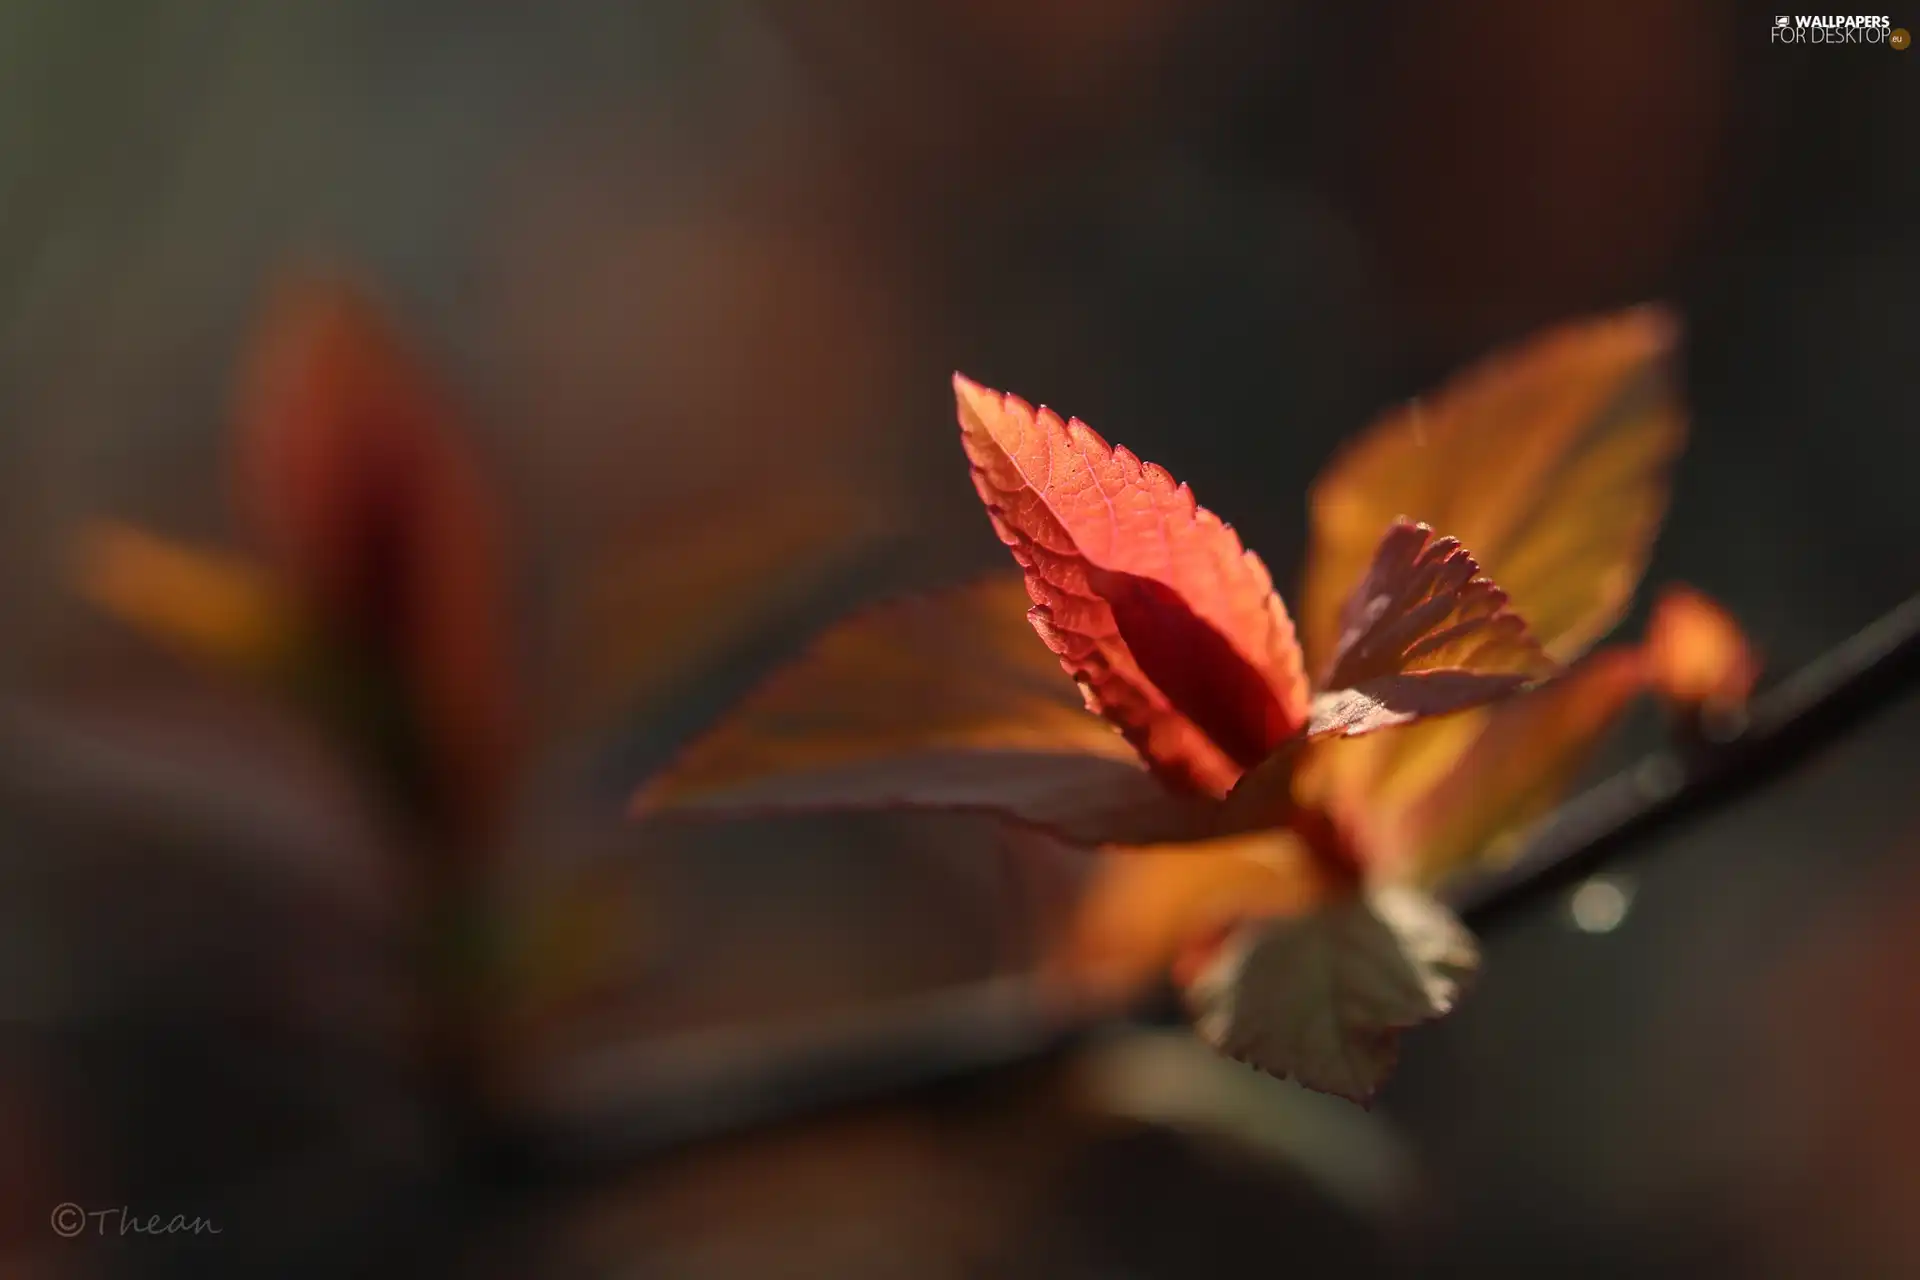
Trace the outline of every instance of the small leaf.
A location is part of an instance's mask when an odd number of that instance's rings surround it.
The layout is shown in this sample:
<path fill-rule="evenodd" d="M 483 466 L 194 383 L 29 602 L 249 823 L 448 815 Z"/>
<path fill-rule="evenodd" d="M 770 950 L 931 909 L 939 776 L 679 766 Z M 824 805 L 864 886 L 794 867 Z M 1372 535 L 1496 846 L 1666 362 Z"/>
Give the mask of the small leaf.
<path fill-rule="evenodd" d="M 642 790 L 633 803 L 636 816 L 690 809 L 722 814 L 906 807 L 981 810 L 1045 828 L 1079 843 L 1180 839 L 1201 830 L 1209 817 L 1205 798 L 1175 796 L 1141 766 L 1135 753 L 1112 727 L 1087 713 L 1050 652 L 1035 643 L 1024 619 L 1025 588 L 1010 574 L 951 591 L 874 608 L 836 625 Z"/>
<path fill-rule="evenodd" d="M 1693 589 L 1677 585 L 1666 588 L 1655 602 L 1645 640 L 1652 681 L 1663 697 L 1683 707 L 1698 708 L 1710 705 L 1736 707 L 1745 702 L 1760 674 L 1761 664 L 1734 618 L 1715 602 Z"/>
<path fill-rule="evenodd" d="M 1260 559 L 1168 473 L 1107 442 L 1092 429 L 955 375 L 958 414 L 975 484 L 998 533 L 1025 571 L 1034 628 L 1083 690 L 1089 707 L 1116 723 L 1154 769 L 1177 786 L 1217 796 L 1306 722 L 1307 690 L 1293 627 Z"/>
<path fill-rule="evenodd" d="M 1508 608 L 1505 592 L 1481 575 L 1475 559 L 1454 538 L 1436 537 L 1428 527 L 1397 520 L 1380 540 L 1372 565 L 1347 600 L 1323 693 L 1313 699 L 1309 735 L 1341 734 L 1349 736 L 1459 710 L 1505 696 L 1554 669 L 1519 617 Z"/>
<path fill-rule="evenodd" d="M 1259 921 L 1239 928 L 1186 990 L 1198 1033 L 1222 1052 L 1276 1076 L 1362 1102 L 1369 1100 L 1395 1064 L 1399 1032 L 1449 1013 L 1478 964 L 1478 949 L 1470 933 L 1437 900 L 1406 887 L 1380 886 L 1298 918 Z"/>
<path fill-rule="evenodd" d="M 467 821 L 500 797 L 517 748 L 519 706 L 509 649 L 504 529 L 478 464 L 466 452 L 450 400 L 367 294 L 345 278 L 299 274 L 284 280 L 271 296 L 239 380 L 235 445 L 237 505 L 271 569 L 335 633 L 380 655 L 398 668 L 411 709 L 427 739 L 439 804 L 455 803 Z"/>
<path fill-rule="evenodd" d="M 1548 654 L 1569 662 L 1617 622 L 1638 583 L 1666 504 L 1670 468 L 1684 441 L 1685 421 L 1671 369 L 1678 328 L 1668 313 L 1647 307 L 1562 326 L 1495 354 L 1451 380 L 1437 393 L 1387 414 L 1335 458 L 1314 484 L 1301 634 L 1315 670 L 1323 670 L 1341 631 L 1341 608 L 1351 583 L 1362 573 L 1379 529 L 1400 514 L 1447 531 L 1473 549 L 1488 573 L 1504 587 Z"/>

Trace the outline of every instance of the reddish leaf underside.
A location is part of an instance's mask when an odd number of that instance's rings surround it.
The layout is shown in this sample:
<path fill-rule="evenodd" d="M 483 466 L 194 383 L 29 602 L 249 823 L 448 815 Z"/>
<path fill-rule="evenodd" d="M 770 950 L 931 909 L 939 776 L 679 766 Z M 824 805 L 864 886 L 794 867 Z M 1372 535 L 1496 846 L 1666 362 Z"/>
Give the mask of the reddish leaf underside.
<path fill-rule="evenodd" d="M 1081 844 L 1177 840 L 1207 830 L 1212 802 L 1204 797 L 1175 795 L 1152 776 L 1111 726 L 1087 714 L 1023 619 L 1024 583 L 1008 574 L 961 588 L 880 606 L 851 616 L 827 631 L 803 655 L 734 709 L 634 798 L 636 816 L 696 811 L 716 815 L 909 807 L 979 810 L 1042 828 Z"/>
<path fill-rule="evenodd" d="M 1081 688 L 1088 707 L 1115 723 L 1156 772 L 1177 787 L 1218 796 L 1307 721 L 1307 687 L 1292 624 L 1263 564 L 1231 530 L 1162 469 L 1110 445 L 1091 428 L 955 375 L 958 417 L 975 484 L 997 531 L 1025 572 L 1033 626 Z"/>
<path fill-rule="evenodd" d="M 1322 692 L 1314 700 L 1309 733 L 1353 735 L 1463 709 L 1501 698 L 1552 672 L 1556 666 L 1529 635 L 1524 621 L 1509 609 L 1505 592 L 1480 574 L 1477 562 L 1454 538 L 1436 536 L 1429 527 L 1401 520 L 1390 526 L 1379 543 L 1371 566 L 1348 598 Z"/>

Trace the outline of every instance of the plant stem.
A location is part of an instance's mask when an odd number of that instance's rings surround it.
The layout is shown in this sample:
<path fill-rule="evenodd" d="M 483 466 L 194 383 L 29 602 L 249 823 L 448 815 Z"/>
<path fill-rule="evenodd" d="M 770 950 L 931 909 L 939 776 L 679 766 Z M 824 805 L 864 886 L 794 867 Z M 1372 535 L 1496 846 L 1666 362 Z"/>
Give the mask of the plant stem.
<path fill-rule="evenodd" d="M 1566 803 L 1542 824 L 1519 857 L 1501 869 L 1470 879 L 1448 896 L 1455 909 L 1478 930 L 1495 929 L 1550 895 L 1566 889 L 1634 850 L 1645 837 L 1702 816 L 1761 788 L 1888 707 L 1920 680 L 1920 595 L 1916 595 L 1750 702 L 1734 731 L 1688 749 L 1660 749 Z"/>
<path fill-rule="evenodd" d="M 1760 788 L 1884 710 L 1920 682 L 1920 598 L 1919 594 L 1754 699 L 1733 731 L 1656 752 L 1571 800 L 1546 819 L 1520 856 L 1501 870 L 1474 877 L 1446 896 L 1476 929 L 1496 929 L 1639 847 L 1642 838 L 1707 814 Z M 751 1046 L 751 1063 L 725 1097 L 711 1097 L 711 1080 L 697 1088 L 678 1078 L 650 1089 L 626 1117 L 615 1103 L 595 1115 L 611 1137 L 585 1142 L 576 1124 L 549 1134 L 545 1154 L 565 1165 L 592 1154 L 600 1158 L 770 1124 L 826 1106 L 893 1094 L 1003 1068 L 1050 1052 L 1130 1013 L 1135 1020 L 1167 1023 L 1178 1018 L 1178 1001 L 1162 990 L 1148 993 L 1132 1011 L 962 997 L 946 1005 L 876 1011 L 821 1044 L 794 1053 L 791 1046 Z M 697 1093 L 705 1101 L 694 1120 L 681 1117 L 667 1135 L 649 1117 L 679 1114 Z M 709 1056 L 691 1076 L 711 1076 Z"/>

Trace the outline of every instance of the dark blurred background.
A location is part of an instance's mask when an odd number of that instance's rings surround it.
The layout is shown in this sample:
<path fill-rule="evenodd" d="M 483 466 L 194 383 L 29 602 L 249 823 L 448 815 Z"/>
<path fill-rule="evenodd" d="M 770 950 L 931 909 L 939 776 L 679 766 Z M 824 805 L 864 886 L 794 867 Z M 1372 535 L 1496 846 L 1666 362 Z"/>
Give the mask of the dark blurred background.
<path fill-rule="evenodd" d="M 321 764 L 165 664 L 143 664 L 73 608 L 59 576 L 68 531 L 105 512 L 213 543 L 232 537 L 223 467 L 230 379 L 266 278 L 289 259 L 315 255 L 361 268 L 459 393 L 515 531 L 516 614 L 542 747 L 522 798 L 520 865 L 596 864 L 642 985 L 624 1025 L 635 1036 L 834 1008 L 1017 968 L 1023 927 L 975 832 L 795 823 L 641 857 L 616 821 L 623 795 L 685 735 L 817 626 L 855 603 L 1001 565 L 954 448 L 948 376 L 954 368 L 1076 414 L 1183 478 L 1290 582 L 1304 542 L 1304 488 L 1340 438 L 1489 348 L 1556 319 L 1659 298 L 1683 313 L 1693 434 L 1649 581 L 1686 579 L 1729 603 L 1778 672 L 1805 662 L 1920 586 L 1912 352 L 1920 348 L 1920 52 L 1769 44 L 1770 13 L 1725 3 L 1305 5 L 1269 0 L 800 0 L 541 4 L 3 0 L 0 19 L 0 679 L 14 715 L 0 771 L 10 1003 L 0 1117 L 10 1274 L 306 1274 L 305 1267 L 544 1275 L 1183 1275 L 1214 1268 L 1316 1275 L 1920 1275 L 1920 1107 L 1904 1070 L 1920 1043 L 1920 812 L 1911 796 L 1920 707 L 1904 705 L 1771 792 L 1646 849 L 1621 927 L 1586 935 L 1555 909 L 1488 939 L 1487 976 L 1455 1018 L 1419 1034 L 1373 1113 L 1328 1104 L 1189 1055 L 1181 1038 L 1120 1039 L 974 1082 L 477 1197 L 450 1190 L 410 1094 L 331 1031 L 271 1030 L 217 993 L 263 971 L 324 969 L 317 1026 L 372 1026 L 382 992 L 377 871 L 340 871 L 333 860 L 378 864 Z M 45 1215 L 60 1200 L 218 1216 L 219 1241 L 58 1241 Z M 264 883 L 253 841 L 308 878 Z"/>

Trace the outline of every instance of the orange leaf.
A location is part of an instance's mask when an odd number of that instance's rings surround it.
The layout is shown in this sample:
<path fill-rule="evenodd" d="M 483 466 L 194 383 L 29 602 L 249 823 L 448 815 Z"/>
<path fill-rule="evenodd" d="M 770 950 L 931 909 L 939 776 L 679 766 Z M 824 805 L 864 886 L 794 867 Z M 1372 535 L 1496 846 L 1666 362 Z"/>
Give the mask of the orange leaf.
<path fill-rule="evenodd" d="M 921 807 L 988 811 L 1055 831 L 1079 843 L 1184 838 L 1208 819 L 1206 798 L 1175 796 L 1146 771 L 1120 734 L 1087 713 L 1046 649 L 1035 644 L 1024 619 L 1025 589 L 1011 574 L 932 596 L 881 606 L 841 622 L 640 791 L 633 805 L 637 816 L 689 809 L 725 815 L 863 808 Z"/>
<path fill-rule="evenodd" d="M 1657 599 L 1648 626 L 1646 644 L 1653 682 L 1664 698 L 1683 706 L 1698 707 L 1710 704 L 1736 706 L 1744 702 L 1758 678 L 1762 666 L 1733 617 L 1708 597 L 1685 586 L 1668 586 Z"/>
<path fill-rule="evenodd" d="M 1490 712 L 1485 728 L 1448 771 L 1398 813 L 1378 813 L 1380 838 L 1369 856 L 1428 883 L 1477 858 L 1496 859 L 1511 849 L 1512 841 L 1557 804 L 1631 700 L 1647 688 L 1648 665 L 1639 646 L 1610 646 L 1590 654 L 1557 680 L 1499 705 Z"/>
<path fill-rule="evenodd" d="M 286 281 L 271 298 L 238 387 L 237 504 L 270 564 L 336 631 L 371 646 L 400 665 L 447 792 L 473 804 L 496 798 L 511 768 L 517 710 L 508 651 L 501 523 L 476 465 L 461 448 L 454 412 L 440 389 L 366 296 L 344 279 L 303 275 Z"/>
<path fill-rule="evenodd" d="M 1315 670 L 1326 670 L 1341 632 L 1340 614 L 1350 585 L 1362 574 L 1380 529 L 1400 515 L 1458 536 L 1503 587 L 1549 655 L 1568 662 L 1616 623 L 1641 576 L 1665 508 L 1670 467 L 1682 444 L 1685 422 L 1669 368 L 1678 327 L 1656 308 L 1640 308 L 1609 317 L 1567 324 L 1495 355 L 1455 378 L 1437 393 L 1386 415 L 1333 461 L 1313 486 L 1302 636 Z"/>
<path fill-rule="evenodd" d="M 1178 786 L 1218 796 L 1307 720 L 1307 689 L 1292 625 L 1263 565 L 1232 531 L 1162 469 L 1110 445 L 1089 427 L 955 376 L 958 416 L 976 487 L 1000 536 L 1025 571 L 1034 628 L 1084 691 L 1088 707 L 1115 722 L 1155 770 Z"/>
<path fill-rule="evenodd" d="M 209 550 L 188 548 L 129 525 L 101 520 L 82 529 L 75 552 L 74 579 L 78 592 L 108 614 L 183 651 L 258 675 L 275 675 L 290 665 L 303 642 L 304 619 L 282 590 L 250 561 Z"/>
<path fill-rule="evenodd" d="M 1052 967 L 1072 978 L 1098 985 L 1134 989 L 1167 975 L 1233 927 L 1251 918 L 1295 914 L 1308 909 L 1328 892 L 1326 876 L 1307 847 L 1289 830 L 1268 831 L 1199 842 L 1101 852 L 1066 930 L 1051 956 Z"/>
<path fill-rule="evenodd" d="M 1503 697 L 1550 671 L 1553 665 L 1529 634 L 1522 619 L 1507 608 L 1506 593 L 1480 574 L 1477 562 L 1455 539 L 1438 537 L 1426 526 L 1397 520 L 1381 538 L 1372 565 L 1347 600 L 1323 693 L 1315 696 L 1308 733 L 1352 736 L 1430 716 L 1439 716 Z"/>

